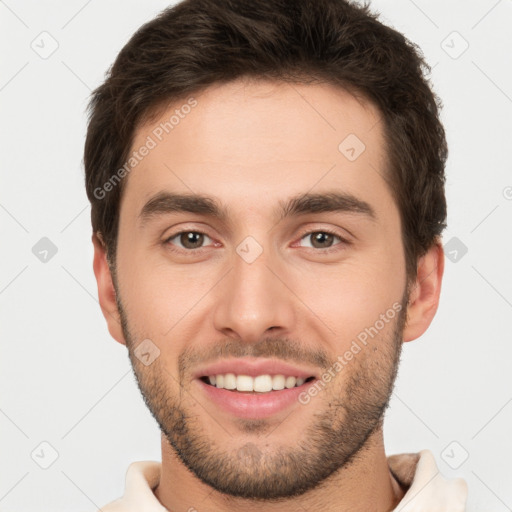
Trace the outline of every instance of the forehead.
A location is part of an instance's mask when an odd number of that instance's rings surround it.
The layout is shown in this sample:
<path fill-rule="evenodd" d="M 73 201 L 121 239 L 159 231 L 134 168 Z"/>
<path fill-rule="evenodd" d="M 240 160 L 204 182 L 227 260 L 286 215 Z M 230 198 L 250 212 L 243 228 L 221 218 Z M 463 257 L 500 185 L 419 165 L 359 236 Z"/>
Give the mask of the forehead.
<path fill-rule="evenodd" d="M 391 198 L 385 181 L 386 155 L 380 112 L 373 104 L 338 87 L 325 84 L 308 85 L 260 80 L 241 80 L 225 84 L 216 84 L 197 95 L 185 98 L 171 105 L 156 118 L 136 130 L 131 152 L 145 153 L 128 174 L 123 200 L 140 210 L 148 199 L 163 190 L 193 193 L 207 193 L 224 201 L 237 201 L 249 208 L 263 205 L 262 200 L 276 200 L 306 192 L 335 189 L 361 196 L 370 203 L 383 200 L 389 204 Z"/>

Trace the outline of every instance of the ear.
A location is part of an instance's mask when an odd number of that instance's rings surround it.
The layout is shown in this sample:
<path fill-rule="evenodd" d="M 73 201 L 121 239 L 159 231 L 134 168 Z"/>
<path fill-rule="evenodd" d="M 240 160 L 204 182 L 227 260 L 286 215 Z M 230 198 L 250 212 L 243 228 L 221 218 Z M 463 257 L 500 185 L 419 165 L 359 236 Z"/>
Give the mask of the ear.
<path fill-rule="evenodd" d="M 102 312 L 107 322 L 108 329 L 112 337 L 121 344 L 126 345 L 121 326 L 120 316 L 116 301 L 116 294 L 109 266 L 107 261 L 106 252 L 104 244 L 98 235 L 95 232 L 92 237 L 92 241 L 94 246 L 94 255 L 93 268 L 97 283 L 99 301 Z"/>
<path fill-rule="evenodd" d="M 409 299 L 407 310 L 407 322 L 403 334 L 403 342 L 411 341 L 422 335 L 427 329 L 431 323 L 438 308 L 442 279 L 444 271 L 444 252 L 440 241 L 437 241 L 418 262 L 416 281 L 410 286 Z"/>

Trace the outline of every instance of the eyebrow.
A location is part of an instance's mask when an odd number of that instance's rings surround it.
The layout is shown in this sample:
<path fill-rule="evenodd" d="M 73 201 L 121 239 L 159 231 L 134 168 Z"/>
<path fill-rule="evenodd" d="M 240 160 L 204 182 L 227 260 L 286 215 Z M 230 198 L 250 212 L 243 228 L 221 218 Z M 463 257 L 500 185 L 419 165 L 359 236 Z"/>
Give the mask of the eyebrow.
<path fill-rule="evenodd" d="M 341 192 L 328 192 L 324 193 L 306 193 L 295 196 L 285 201 L 281 200 L 274 213 L 278 221 L 291 217 L 314 213 L 331 212 L 340 212 L 361 214 L 372 220 L 376 220 L 376 214 L 371 205 L 349 193 Z M 212 197 L 200 194 L 180 194 L 165 192 L 160 192 L 148 200 L 143 207 L 139 215 L 141 225 L 155 217 L 171 213 L 180 213 L 185 212 L 214 217 L 225 223 L 229 222 L 228 210 Z"/>

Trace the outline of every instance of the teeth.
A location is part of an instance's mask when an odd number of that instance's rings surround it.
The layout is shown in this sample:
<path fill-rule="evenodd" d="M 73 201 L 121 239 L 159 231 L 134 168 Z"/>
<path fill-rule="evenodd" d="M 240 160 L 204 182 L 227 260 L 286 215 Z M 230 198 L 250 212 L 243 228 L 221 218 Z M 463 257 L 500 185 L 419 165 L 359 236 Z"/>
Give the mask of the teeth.
<path fill-rule="evenodd" d="M 239 391 L 253 391 L 254 389 L 254 379 L 252 377 L 243 375 L 238 375 L 236 379 L 236 389 Z"/>
<path fill-rule="evenodd" d="M 285 377 L 282 375 L 274 375 L 272 379 L 272 388 L 275 390 L 281 390 L 285 388 Z"/>
<path fill-rule="evenodd" d="M 231 372 L 226 374 L 219 374 L 208 377 L 208 382 L 218 388 L 246 392 L 255 392 L 264 393 L 276 390 L 290 389 L 297 386 L 303 385 L 306 379 L 292 376 L 276 375 L 273 376 L 266 374 L 253 377 L 245 375 L 236 375 Z"/>
<path fill-rule="evenodd" d="M 288 389 L 295 387 L 296 382 L 296 378 L 291 376 L 289 376 L 288 378 L 287 376 L 285 383 L 285 387 Z"/>
<path fill-rule="evenodd" d="M 261 392 L 267 392 L 272 391 L 273 387 L 273 381 L 271 376 L 269 375 L 261 375 L 254 378 L 254 391 Z"/>
<path fill-rule="evenodd" d="M 234 374 L 230 373 L 229 374 L 225 374 L 224 379 L 224 388 L 227 389 L 232 390 L 237 388 L 237 378 Z"/>

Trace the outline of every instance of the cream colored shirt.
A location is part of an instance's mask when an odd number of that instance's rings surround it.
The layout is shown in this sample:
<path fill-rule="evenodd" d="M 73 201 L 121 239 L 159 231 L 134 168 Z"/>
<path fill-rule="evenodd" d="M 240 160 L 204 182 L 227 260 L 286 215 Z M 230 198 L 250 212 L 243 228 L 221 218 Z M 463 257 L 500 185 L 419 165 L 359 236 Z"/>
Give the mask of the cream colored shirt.
<path fill-rule="evenodd" d="M 462 478 L 446 479 L 439 472 L 432 452 L 428 450 L 423 450 L 416 454 L 404 454 L 392 455 L 387 458 L 390 470 L 406 492 L 401 502 L 392 512 L 464 512 L 467 496 L 467 484 Z M 159 484 L 161 463 L 154 461 L 140 461 L 130 464 L 127 470 L 124 496 L 101 508 L 101 512 L 168 512 L 156 498 L 152 490 Z"/>

